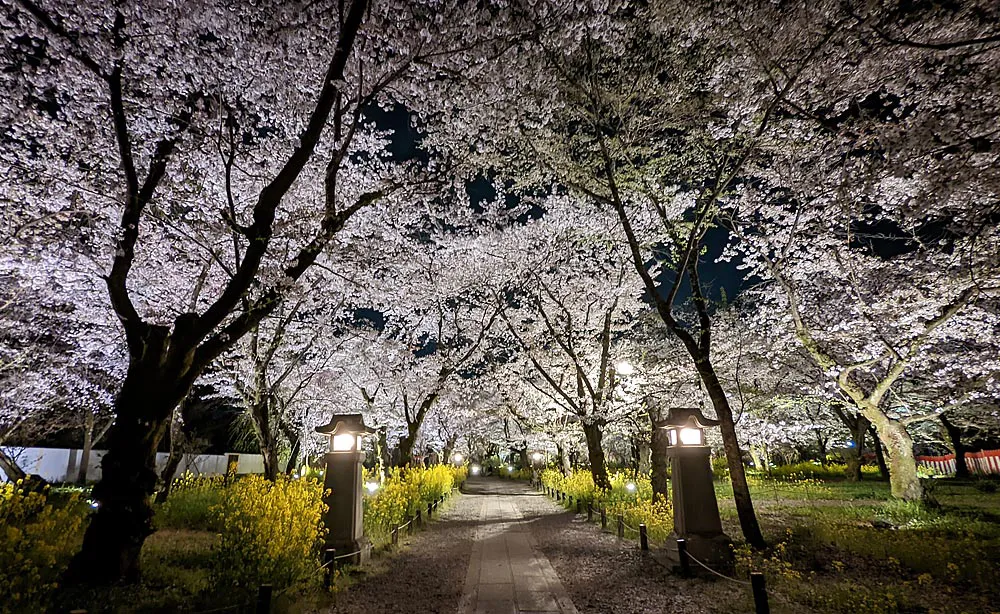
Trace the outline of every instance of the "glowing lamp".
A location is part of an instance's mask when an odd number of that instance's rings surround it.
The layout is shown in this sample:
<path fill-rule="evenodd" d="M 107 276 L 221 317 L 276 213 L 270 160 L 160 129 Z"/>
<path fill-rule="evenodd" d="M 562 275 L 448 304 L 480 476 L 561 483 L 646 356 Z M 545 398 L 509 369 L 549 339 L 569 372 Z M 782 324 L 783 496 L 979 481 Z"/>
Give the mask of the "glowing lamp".
<path fill-rule="evenodd" d="M 508 465 L 508 467 L 507 468 L 509 473 L 513 473 L 514 472 L 514 468 L 512 465 Z"/>
<path fill-rule="evenodd" d="M 365 483 L 365 487 L 369 494 L 374 494 L 379 488 L 379 483 L 374 481 L 370 481 Z"/>
<path fill-rule="evenodd" d="M 480 474 L 480 469 L 481 469 L 479 465 L 471 465 L 470 470 L 471 474 L 475 476 Z"/>
<path fill-rule="evenodd" d="M 631 376 L 634 372 L 634 368 L 631 364 L 626 361 L 620 361 L 615 366 L 615 372 L 620 375 L 625 376 Z"/>
<path fill-rule="evenodd" d="M 362 414 L 343 414 L 332 416 L 330 423 L 316 428 L 316 432 L 328 436 L 330 440 L 329 451 L 335 453 L 356 452 L 361 450 L 361 436 L 375 432 L 375 430 L 364 425 Z"/>
<path fill-rule="evenodd" d="M 637 485 L 633 482 L 628 482 L 625 486 L 626 490 L 630 493 L 635 493 L 637 489 Z"/>
<path fill-rule="evenodd" d="M 454 454 L 453 459 L 456 464 L 461 464 L 464 459 L 463 455 L 459 453 L 455 453 L 457 454 Z"/>
<path fill-rule="evenodd" d="M 705 446 L 704 428 L 712 426 L 717 426 L 719 421 L 706 418 L 698 408 L 671 408 L 667 420 L 662 426 L 668 430 L 670 446 Z"/>

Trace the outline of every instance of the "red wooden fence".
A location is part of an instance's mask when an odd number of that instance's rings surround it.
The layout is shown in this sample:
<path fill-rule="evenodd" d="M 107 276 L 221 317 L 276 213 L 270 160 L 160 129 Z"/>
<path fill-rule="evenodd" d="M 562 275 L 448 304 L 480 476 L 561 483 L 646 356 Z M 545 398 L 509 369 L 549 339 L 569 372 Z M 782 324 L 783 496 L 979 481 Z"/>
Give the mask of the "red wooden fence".
<path fill-rule="evenodd" d="M 970 473 L 979 475 L 994 474 L 1000 474 L 1000 450 L 986 450 L 978 452 L 969 452 L 965 454 L 966 463 Z M 954 475 L 956 471 L 955 454 L 949 454 L 944 456 L 917 456 L 916 459 L 919 465 L 932 469 L 942 475 Z"/>

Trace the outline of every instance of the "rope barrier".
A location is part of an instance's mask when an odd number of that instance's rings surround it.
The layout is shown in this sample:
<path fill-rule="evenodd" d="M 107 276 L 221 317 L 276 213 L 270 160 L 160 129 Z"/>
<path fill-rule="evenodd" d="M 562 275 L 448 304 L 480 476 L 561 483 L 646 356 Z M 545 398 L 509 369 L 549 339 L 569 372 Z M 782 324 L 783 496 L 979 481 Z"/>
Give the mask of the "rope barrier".
<path fill-rule="evenodd" d="M 730 577 L 715 570 L 699 560 L 688 552 L 686 552 L 688 558 L 692 560 L 699 565 L 710 572 L 724 579 L 743 585 L 750 586 L 752 582 L 745 581 Z"/>

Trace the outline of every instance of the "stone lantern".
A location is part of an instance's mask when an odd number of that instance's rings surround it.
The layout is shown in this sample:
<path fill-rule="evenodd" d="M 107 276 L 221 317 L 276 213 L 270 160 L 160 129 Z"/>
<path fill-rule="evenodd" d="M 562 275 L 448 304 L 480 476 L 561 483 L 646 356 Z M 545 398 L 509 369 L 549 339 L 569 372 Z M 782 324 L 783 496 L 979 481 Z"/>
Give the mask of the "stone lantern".
<path fill-rule="evenodd" d="M 326 550 L 335 549 L 337 555 L 359 552 L 354 556 L 338 560 L 350 563 L 362 563 L 369 555 L 363 525 L 362 466 L 365 456 L 361 448 L 362 436 L 376 431 L 364 425 L 361 414 L 333 415 L 330 423 L 316 428 L 316 432 L 329 437 L 329 451 L 324 455 L 325 467 L 323 502 L 328 506 L 323 522 L 328 530 L 325 545 Z"/>
<path fill-rule="evenodd" d="M 705 428 L 717 426 L 720 422 L 704 417 L 699 408 L 670 408 L 667 420 L 660 426 L 667 429 L 669 440 L 667 455 L 671 462 L 671 477 L 674 514 L 674 530 L 670 540 L 685 539 L 687 553 L 707 565 L 728 566 L 732 560 L 731 541 L 723 532 L 714 488 L 709 446 L 705 445 Z"/>

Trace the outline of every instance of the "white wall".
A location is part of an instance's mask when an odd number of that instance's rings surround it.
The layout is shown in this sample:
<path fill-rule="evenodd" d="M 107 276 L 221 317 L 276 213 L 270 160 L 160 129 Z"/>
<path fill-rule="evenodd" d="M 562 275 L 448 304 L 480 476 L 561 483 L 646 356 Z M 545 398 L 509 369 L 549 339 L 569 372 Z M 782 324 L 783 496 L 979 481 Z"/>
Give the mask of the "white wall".
<path fill-rule="evenodd" d="M 76 480 L 82 451 L 78 449 L 4 447 L 4 451 L 13 458 L 24 471 L 30 474 L 38 474 L 50 482 L 72 482 Z M 205 455 L 185 454 L 177 470 L 177 476 L 189 471 L 197 475 L 212 475 L 225 473 L 229 455 Z M 234 454 L 239 457 L 238 474 L 257 473 L 263 473 L 263 457 L 259 454 Z M 87 473 L 87 481 L 98 481 L 101 477 L 100 461 L 106 450 L 92 450 Z M 168 453 L 158 453 L 156 460 L 157 471 L 162 470 L 168 458 Z M 1 481 L 8 481 L 7 476 L 0 470 Z"/>

